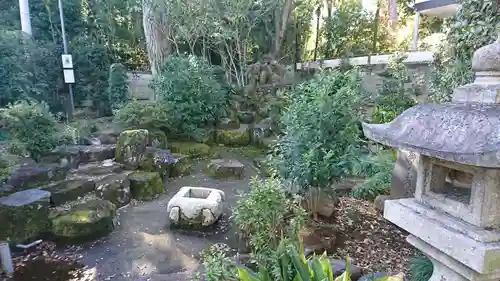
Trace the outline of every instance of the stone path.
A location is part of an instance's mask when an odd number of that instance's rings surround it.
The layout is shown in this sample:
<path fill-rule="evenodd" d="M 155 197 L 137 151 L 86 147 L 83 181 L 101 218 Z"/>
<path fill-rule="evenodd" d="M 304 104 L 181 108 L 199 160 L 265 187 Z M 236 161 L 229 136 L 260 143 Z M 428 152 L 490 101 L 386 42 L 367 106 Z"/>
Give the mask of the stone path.
<path fill-rule="evenodd" d="M 97 276 L 96 280 L 117 281 L 134 280 L 151 280 L 174 281 L 191 280 L 192 274 L 200 270 L 200 252 L 205 249 L 211 244 L 220 242 L 225 243 L 234 248 L 238 247 L 238 239 L 235 234 L 236 228 L 230 224 L 223 233 L 219 232 L 204 237 L 199 234 L 181 232 L 169 228 L 168 223 L 167 205 L 170 198 L 183 186 L 197 186 L 217 188 L 223 190 L 226 195 L 226 208 L 223 216 L 227 219 L 230 215 L 229 206 L 233 206 L 243 193 L 247 192 L 250 178 L 258 173 L 251 161 L 240 155 L 229 152 L 222 152 L 219 156 L 228 159 L 232 158 L 241 161 L 245 166 L 244 177 L 240 180 L 215 180 L 204 175 L 202 170 L 210 160 L 202 160 L 195 166 L 191 175 L 184 177 L 170 180 L 166 183 L 167 193 L 158 199 L 150 202 L 141 202 L 135 205 L 122 208 L 119 212 L 119 220 L 120 226 L 108 237 L 93 246 L 84 247 L 80 252 L 83 256 L 81 261 L 89 267 Z"/>

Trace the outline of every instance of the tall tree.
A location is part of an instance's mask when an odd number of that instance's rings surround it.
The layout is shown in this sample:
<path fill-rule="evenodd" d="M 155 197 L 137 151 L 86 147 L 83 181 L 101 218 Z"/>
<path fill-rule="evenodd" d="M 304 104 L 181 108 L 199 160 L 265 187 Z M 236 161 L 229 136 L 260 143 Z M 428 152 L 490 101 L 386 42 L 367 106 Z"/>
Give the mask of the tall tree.
<path fill-rule="evenodd" d="M 143 25 L 146 42 L 147 53 L 152 73 L 154 77 L 159 71 L 164 61 L 172 52 L 172 47 L 168 39 L 169 37 L 169 29 L 165 11 L 165 6 L 158 3 L 154 0 L 142 0 L 143 18 Z"/>

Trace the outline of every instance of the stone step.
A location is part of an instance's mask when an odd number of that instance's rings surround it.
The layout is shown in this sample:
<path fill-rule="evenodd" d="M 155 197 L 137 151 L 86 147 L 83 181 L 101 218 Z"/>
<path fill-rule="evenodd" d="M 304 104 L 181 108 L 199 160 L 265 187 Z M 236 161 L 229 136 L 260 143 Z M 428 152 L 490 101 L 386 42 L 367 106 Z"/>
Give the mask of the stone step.
<path fill-rule="evenodd" d="M 100 162 L 96 162 L 88 163 L 80 165 L 77 169 L 70 170 L 70 176 L 88 176 L 90 177 L 107 175 L 112 174 L 121 173 L 124 169 L 123 165 L 115 162 L 115 161 L 110 159 Z"/>
<path fill-rule="evenodd" d="M 61 205 L 69 201 L 74 201 L 88 193 L 95 191 L 95 184 L 94 180 L 85 178 L 78 179 L 69 179 L 56 182 L 50 184 L 40 189 L 48 191 L 51 193 L 51 204 L 55 206 Z"/>
<path fill-rule="evenodd" d="M 205 172 L 208 176 L 218 179 L 241 179 L 243 175 L 244 167 L 245 167 L 242 163 L 237 160 L 229 159 L 231 160 L 219 159 L 214 159 L 216 160 L 211 160 L 206 169 Z"/>
<path fill-rule="evenodd" d="M 66 145 L 58 147 L 46 156 L 42 157 L 41 162 L 48 163 L 58 163 L 63 166 L 67 166 L 70 168 L 77 168 L 81 164 L 104 161 L 104 160 L 111 159 L 115 158 L 115 153 L 116 145 Z"/>
<path fill-rule="evenodd" d="M 30 188 L 34 186 L 38 186 L 46 184 L 52 181 L 57 181 L 65 179 L 68 173 L 69 169 L 58 164 L 52 163 L 35 163 L 22 166 L 15 170 L 7 181 L 5 185 L 12 187 L 10 191 L 14 192 Z"/>

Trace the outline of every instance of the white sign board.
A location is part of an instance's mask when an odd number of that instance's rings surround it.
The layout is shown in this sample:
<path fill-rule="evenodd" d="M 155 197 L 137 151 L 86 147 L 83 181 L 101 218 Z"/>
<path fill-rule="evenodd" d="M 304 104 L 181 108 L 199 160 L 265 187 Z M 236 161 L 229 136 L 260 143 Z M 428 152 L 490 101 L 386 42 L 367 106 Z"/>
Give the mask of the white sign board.
<path fill-rule="evenodd" d="M 69 54 L 63 54 L 62 57 L 62 62 L 63 68 L 73 68 L 72 56 Z"/>
<path fill-rule="evenodd" d="M 65 69 L 63 70 L 64 74 L 64 79 L 65 83 L 75 83 L 74 73 L 73 69 Z"/>

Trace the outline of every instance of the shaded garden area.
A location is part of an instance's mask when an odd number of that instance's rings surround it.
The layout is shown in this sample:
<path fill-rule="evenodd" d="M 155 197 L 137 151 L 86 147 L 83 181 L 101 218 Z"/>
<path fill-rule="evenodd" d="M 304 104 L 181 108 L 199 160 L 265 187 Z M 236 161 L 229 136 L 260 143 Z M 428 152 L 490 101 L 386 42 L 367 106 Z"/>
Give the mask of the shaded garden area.
<path fill-rule="evenodd" d="M 409 234 L 383 218 L 384 201 L 395 198 L 398 188 L 392 179 L 398 151 L 366 139 L 361 123 L 386 124 L 420 101 L 441 103 L 448 101 L 454 88 L 472 81 L 471 62 L 473 51 L 495 40 L 500 19 L 494 1 L 463 0 L 455 16 L 444 21 L 423 17 L 424 34 L 441 29 L 444 37 L 426 80 L 408 69 L 405 63 L 408 40 L 398 40 L 388 14 L 393 4 L 400 10 L 400 28 L 409 25 L 411 13 L 408 1 L 378 1 L 374 15 L 364 9 L 361 1 L 351 0 L 333 4 L 308 1 L 209 0 L 195 3 L 187 1 L 65 1 L 67 38 L 75 67 L 74 108 L 71 104 L 60 61 L 62 39 L 56 1 L 30 1 L 33 34 L 21 33 L 17 1 L 1 0 L 0 5 L 0 137 L 0 241 L 8 242 L 13 253 L 14 274 L 0 271 L 0 279 L 19 281 L 24 280 L 242 280 L 336 280 L 340 281 L 395 280 L 428 281 L 433 269 L 432 263 L 405 240 Z M 295 64 L 315 58 L 342 58 L 396 52 L 380 75 L 381 83 L 372 89 L 363 80 L 372 70 L 343 64 L 336 68 L 297 72 Z M 215 189 L 223 206 L 191 216 L 176 206 L 177 214 L 167 205 L 183 187 Z M 128 85 L 134 71 L 152 73 L 149 87 L 155 96 L 141 101 Z M 315 10 L 326 10 L 320 28 L 315 28 Z M 22 252 L 18 245 L 40 240 L 44 241 Z M 212 195 L 190 195 L 193 199 L 206 199 Z"/>

